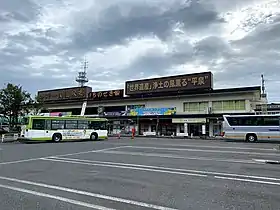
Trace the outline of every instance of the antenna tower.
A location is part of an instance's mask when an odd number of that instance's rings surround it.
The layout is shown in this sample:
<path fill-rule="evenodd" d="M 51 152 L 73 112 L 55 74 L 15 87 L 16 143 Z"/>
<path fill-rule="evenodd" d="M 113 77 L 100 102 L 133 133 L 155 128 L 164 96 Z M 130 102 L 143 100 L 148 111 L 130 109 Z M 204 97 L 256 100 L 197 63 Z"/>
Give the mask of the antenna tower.
<path fill-rule="evenodd" d="M 77 75 L 76 81 L 79 85 L 80 87 L 84 87 L 84 86 L 88 81 L 87 75 L 87 71 L 86 71 L 88 67 L 88 62 L 85 57 L 83 64 L 82 62 L 82 67 L 80 71 L 78 73 L 78 77 Z"/>
<path fill-rule="evenodd" d="M 262 82 L 261 91 L 261 98 L 262 102 L 261 109 L 262 114 L 267 114 L 267 96 L 265 86 L 265 81 L 263 73 L 261 76 L 261 84 Z"/>

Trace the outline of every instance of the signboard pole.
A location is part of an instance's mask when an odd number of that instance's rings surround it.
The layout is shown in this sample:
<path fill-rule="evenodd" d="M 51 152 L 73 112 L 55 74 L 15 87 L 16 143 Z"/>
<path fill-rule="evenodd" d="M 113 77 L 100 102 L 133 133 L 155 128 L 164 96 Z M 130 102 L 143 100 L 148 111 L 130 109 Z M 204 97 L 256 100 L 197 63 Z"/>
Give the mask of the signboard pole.
<path fill-rule="evenodd" d="M 81 114 L 79 115 L 84 116 L 85 114 L 86 107 L 87 105 L 87 101 L 84 101 L 82 105 Z"/>

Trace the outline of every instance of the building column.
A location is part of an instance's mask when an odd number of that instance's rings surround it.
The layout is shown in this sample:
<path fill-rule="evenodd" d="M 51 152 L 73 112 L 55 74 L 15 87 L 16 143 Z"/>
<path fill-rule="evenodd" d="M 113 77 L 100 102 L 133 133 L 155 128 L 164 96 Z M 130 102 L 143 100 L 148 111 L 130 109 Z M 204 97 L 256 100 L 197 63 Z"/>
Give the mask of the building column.
<path fill-rule="evenodd" d="M 150 123 L 148 126 L 148 132 L 152 132 L 152 125 Z"/>
<path fill-rule="evenodd" d="M 209 120 L 209 136 L 212 137 L 214 136 L 214 132 L 213 131 L 214 127 L 213 120 Z"/>
<path fill-rule="evenodd" d="M 180 124 L 177 124 L 176 129 L 176 136 L 179 132 L 180 134 Z"/>
<path fill-rule="evenodd" d="M 184 123 L 184 136 L 188 136 L 188 123 Z"/>

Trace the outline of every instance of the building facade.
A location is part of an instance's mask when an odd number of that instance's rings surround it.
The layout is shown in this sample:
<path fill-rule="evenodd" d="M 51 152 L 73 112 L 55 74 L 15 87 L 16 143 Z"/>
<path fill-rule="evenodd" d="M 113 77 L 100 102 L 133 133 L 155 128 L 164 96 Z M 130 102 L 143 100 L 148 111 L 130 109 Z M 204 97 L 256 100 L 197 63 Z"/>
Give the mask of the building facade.
<path fill-rule="evenodd" d="M 222 128 L 223 114 L 254 114 L 256 108 L 261 102 L 261 86 L 221 89 L 213 89 L 213 75 L 209 72 L 196 74 L 186 75 L 182 75 L 144 80 L 130 81 L 126 82 L 125 89 L 123 89 L 93 92 L 90 87 L 80 87 L 76 88 L 42 91 L 37 92 L 44 102 L 45 111 L 52 113 L 68 112 L 77 115 L 104 116 L 109 119 L 109 132 L 112 134 L 120 133 L 129 134 L 134 126 L 138 135 L 185 136 L 216 136 L 220 135 Z"/>
<path fill-rule="evenodd" d="M 258 104 L 256 107 L 255 112 L 257 115 L 264 114 L 269 114 L 271 115 L 280 114 L 280 104 L 278 103 L 272 103 L 270 104 Z"/>

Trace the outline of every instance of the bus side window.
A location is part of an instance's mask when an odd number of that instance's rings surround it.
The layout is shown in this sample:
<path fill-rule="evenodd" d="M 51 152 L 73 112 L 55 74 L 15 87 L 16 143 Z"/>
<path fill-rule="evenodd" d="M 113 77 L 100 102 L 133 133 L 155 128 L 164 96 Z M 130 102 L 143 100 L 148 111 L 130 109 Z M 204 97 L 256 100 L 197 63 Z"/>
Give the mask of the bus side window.
<path fill-rule="evenodd" d="M 89 128 L 89 124 L 90 122 L 83 120 L 79 120 L 78 123 L 78 129 L 88 129 Z"/>
<path fill-rule="evenodd" d="M 63 120 L 52 120 L 51 125 L 52 130 L 57 130 L 66 128 L 65 127 L 65 121 Z"/>
<path fill-rule="evenodd" d="M 33 119 L 32 128 L 32 129 L 37 130 L 44 130 L 45 128 L 45 120 L 43 119 Z"/>
<path fill-rule="evenodd" d="M 47 119 L 45 122 L 45 129 L 47 130 L 51 130 L 51 120 Z"/>

